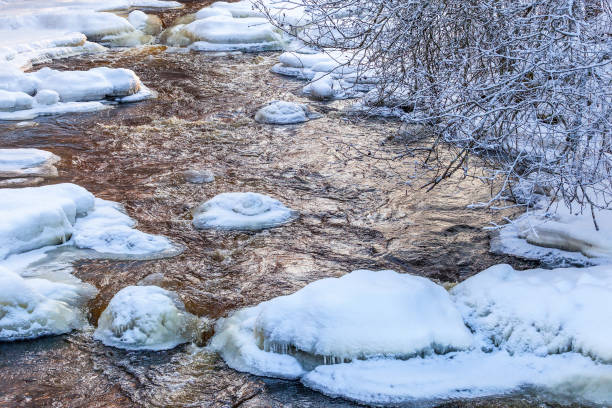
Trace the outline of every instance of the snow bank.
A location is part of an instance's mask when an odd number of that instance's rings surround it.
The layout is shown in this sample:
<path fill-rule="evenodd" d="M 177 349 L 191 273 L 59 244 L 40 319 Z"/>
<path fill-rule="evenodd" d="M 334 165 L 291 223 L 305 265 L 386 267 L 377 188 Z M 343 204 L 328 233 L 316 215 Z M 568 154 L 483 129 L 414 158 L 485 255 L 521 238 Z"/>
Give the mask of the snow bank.
<path fill-rule="evenodd" d="M 252 308 L 243 310 L 218 323 L 215 336 L 211 342 L 211 347 L 220 352 L 227 363 L 235 369 L 261 375 L 295 378 L 315 366 L 322 364 L 385 356 L 403 358 L 418 355 L 440 353 L 469 348 L 472 343 L 472 337 L 444 289 L 425 278 L 398 274 L 392 271 L 375 271 L 359 270 L 342 277 L 324 279 L 310 284 L 292 295 L 276 298 Z"/>
<path fill-rule="evenodd" d="M 49 280 L 36 278 L 25 278 L 5 268 L 0 266 L 0 341 L 8 341 L 33 338 L 41 336 L 66 333 L 79 328 L 87 323 L 81 306 L 96 294 L 96 289 L 89 285 L 75 282 L 71 283 L 55 282 Z"/>
<path fill-rule="evenodd" d="M 280 201 L 264 195 L 250 192 L 246 193 L 235 193 L 222 193 L 207 201 L 195 209 L 193 221 L 194 226 L 199 229 L 246 230 L 254 231 L 276 227 L 294 220 L 298 216 L 296 212 L 283 205 Z"/>
<path fill-rule="evenodd" d="M 612 210 L 597 210 L 595 215 L 599 226 L 599 231 L 596 230 L 590 212 L 583 214 L 573 214 L 565 205 L 559 205 L 555 213 L 548 213 L 542 210 L 538 210 L 526 213 L 513 222 L 504 227 L 491 242 L 491 248 L 493 252 L 504 253 L 524 258 L 542 261 L 545 265 L 554 267 L 575 265 L 584 266 L 608 263 L 612 262 Z"/>
<path fill-rule="evenodd" d="M 319 117 L 319 115 L 311 112 L 307 105 L 296 103 L 281 101 L 273 101 L 260 109 L 259 109 L 255 115 L 255 120 L 260 123 L 275 124 L 292 124 L 305 122 L 311 119 Z"/>
<path fill-rule="evenodd" d="M 612 366 L 600 365 L 583 356 L 573 353 L 543 357 L 528 355 L 512 356 L 503 351 L 491 353 L 452 353 L 447 355 L 411 359 L 406 361 L 381 359 L 377 360 L 357 361 L 350 364 L 343 364 L 319 366 L 303 377 L 302 382 L 307 386 L 328 395 L 335 397 L 339 396 L 363 403 L 374 404 L 393 404 L 429 401 L 433 403 L 456 398 L 471 398 L 505 394 L 521 389 L 544 390 L 571 400 L 586 400 L 602 404 L 612 402 Z"/>
<path fill-rule="evenodd" d="M 186 311 L 184 305 L 175 293 L 163 289 L 155 286 L 129 286 L 120 290 L 112 299 L 98 320 L 98 327 L 94 333 L 94 338 L 102 342 L 106 345 L 129 350 L 165 350 L 173 348 L 180 344 L 193 340 L 194 336 L 194 330 L 197 325 L 197 318 Z"/>
<path fill-rule="evenodd" d="M 471 329 L 480 335 L 488 348 L 499 347 L 512 353 L 531 353 L 542 356 L 574 351 L 607 363 L 612 363 L 612 330 L 610 309 L 612 311 L 612 265 L 587 268 L 570 268 L 549 270 L 539 269 L 516 271 L 509 265 L 496 265 L 470 278 L 453 288 L 452 295 Z"/>
<path fill-rule="evenodd" d="M 34 149 L 0 149 L 0 178 L 27 177 L 57 177 L 57 170 L 54 165 L 61 159 L 52 153 L 44 150 Z"/>
<path fill-rule="evenodd" d="M 0 64 L 0 120 L 21 120 L 32 119 L 40 115 L 46 115 L 70 112 L 89 112 L 109 108 L 99 101 L 109 100 L 122 103 L 133 102 L 154 97 L 154 93 L 144 86 L 136 74 L 129 69 L 100 67 L 91 69 L 87 71 L 60 71 L 46 68 L 30 73 L 24 73 L 5 64 Z"/>
<path fill-rule="evenodd" d="M 170 241 L 163 237 L 147 234 L 134 229 L 135 222 L 121 211 L 118 204 L 97 199 L 85 189 L 73 184 L 58 184 L 49 186 L 22 188 L 0 189 L 0 219 L 6 220 L 0 224 L 0 259 L 4 259 L 9 255 L 23 252 L 46 246 L 66 243 L 82 249 L 92 249 L 101 253 L 132 256 L 149 256 L 175 252 L 176 248 Z"/>

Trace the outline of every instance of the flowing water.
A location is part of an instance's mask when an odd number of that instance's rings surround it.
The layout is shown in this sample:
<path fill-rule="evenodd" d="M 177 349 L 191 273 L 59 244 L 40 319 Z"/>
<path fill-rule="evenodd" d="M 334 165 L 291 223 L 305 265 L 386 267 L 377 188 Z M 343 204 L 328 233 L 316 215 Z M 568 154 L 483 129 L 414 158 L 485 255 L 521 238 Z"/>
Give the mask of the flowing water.
<path fill-rule="evenodd" d="M 85 69 L 101 65 L 133 69 L 147 85 L 159 92 L 158 99 L 96 113 L 43 118 L 26 127 L 0 122 L 0 147 L 40 147 L 60 155 L 59 178 L 50 182 L 71 182 L 84 186 L 98 197 L 121 202 L 143 231 L 167 236 L 187 249 L 175 258 L 145 261 L 88 260 L 76 263 L 74 275 L 98 288 L 100 294 L 89 303 L 92 326 L 117 290 L 142 281 L 176 291 L 191 313 L 216 319 L 234 310 L 295 291 L 317 279 L 344 274 L 358 268 L 389 269 L 425 276 L 449 285 L 497 263 L 507 262 L 520 269 L 535 266 L 518 260 L 488 253 L 489 236 L 483 227 L 508 213 L 466 209 L 467 204 L 487 198 L 487 188 L 474 182 L 457 180 L 430 192 L 409 188 L 406 183 L 414 169 L 413 161 L 396 159 L 403 146 L 393 141 L 398 125 L 390 121 L 349 119 L 339 111 L 344 103 L 309 103 L 324 117 L 301 125 L 277 127 L 257 124 L 251 117 L 260 105 L 275 99 L 309 102 L 298 95 L 303 84 L 269 73 L 278 53 L 214 55 L 166 52 L 160 45 L 56 61 L 48 66 L 61 69 Z M 0 407 L 118 407 L 141 406 L 179 407 L 346 407 L 354 404 L 325 397 L 295 382 L 260 378 L 230 370 L 219 357 L 200 348 L 213 333 L 204 331 L 200 345 L 184 345 L 166 352 L 131 352 L 108 348 L 92 340 L 92 328 L 72 334 L 0 345 Z M 205 200 L 226 191 L 254 191 L 274 196 L 301 213 L 299 220 L 282 227 L 258 233 L 198 231 L 191 226 L 191 210 Z M 525 396 L 450 402 L 439 406 L 510 406 L 523 407 L 544 405 Z M 189 169 L 207 169 L 217 176 L 213 183 L 189 184 L 181 173 Z M 166 24 L 175 14 L 162 15 Z"/>

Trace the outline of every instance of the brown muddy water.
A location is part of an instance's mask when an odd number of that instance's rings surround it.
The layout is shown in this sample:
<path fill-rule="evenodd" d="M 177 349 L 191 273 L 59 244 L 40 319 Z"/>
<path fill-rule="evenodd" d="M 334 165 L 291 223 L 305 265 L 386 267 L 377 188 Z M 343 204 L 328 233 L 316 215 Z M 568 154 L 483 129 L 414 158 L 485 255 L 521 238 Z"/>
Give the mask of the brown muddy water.
<path fill-rule="evenodd" d="M 425 276 L 446 284 L 460 281 L 496 263 L 507 262 L 520 269 L 535 265 L 488 252 L 489 238 L 483 227 L 507 214 L 465 208 L 468 204 L 488 198 L 486 187 L 460 179 L 430 192 L 409 188 L 405 182 L 415 169 L 411 160 L 391 160 L 403 147 L 393 141 L 398 125 L 391 121 L 350 119 L 341 113 L 342 103 L 318 104 L 299 97 L 299 90 L 303 84 L 269 73 L 277 53 L 214 56 L 194 53 L 166 53 L 162 47 L 147 47 L 57 61 L 49 65 L 61 69 L 84 69 L 101 65 L 132 68 L 146 84 L 160 93 L 158 99 L 96 113 L 36 119 L 32 127 L 19 127 L 12 123 L 0 123 L 0 147 L 35 147 L 52 151 L 63 158 L 57 166 L 61 177 L 50 182 L 72 182 L 83 186 L 99 197 L 121 202 L 143 231 L 164 235 L 185 246 L 185 252 L 175 258 L 147 261 L 83 261 L 75 265 L 75 276 L 98 287 L 100 293 L 90 304 L 92 326 L 117 290 L 143 280 L 177 292 L 190 312 L 215 319 L 239 308 L 293 292 L 320 278 L 343 275 L 357 268 L 388 269 Z M 310 391 L 297 382 L 259 378 L 229 369 L 219 357 L 188 344 L 166 352 L 129 352 L 105 347 L 91 339 L 93 329 L 31 341 L 0 344 L 0 407 L 347 407 L 355 405 Z M 274 196 L 302 214 L 296 222 L 260 233 L 198 231 L 191 226 L 191 210 L 205 200 L 226 191 L 254 191 Z M 252 117 L 258 107 L 274 98 L 307 102 L 324 117 L 297 126 L 273 126 L 257 124 Z M 440 407 L 547 406 L 525 396 L 449 402 Z M 186 182 L 181 172 L 190 169 L 206 169 L 216 174 L 215 182 L 197 185 Z M 204 342 L 212 333 L 202 333 Z"/>

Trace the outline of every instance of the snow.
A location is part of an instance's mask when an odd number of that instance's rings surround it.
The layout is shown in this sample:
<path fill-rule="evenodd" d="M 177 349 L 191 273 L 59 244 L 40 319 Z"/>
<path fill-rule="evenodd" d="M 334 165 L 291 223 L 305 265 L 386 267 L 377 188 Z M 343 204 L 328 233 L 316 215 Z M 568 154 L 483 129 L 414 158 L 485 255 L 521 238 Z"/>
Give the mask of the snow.
<path fill-rule="evenodd" d="M 401 358 L 467 349 L 472 345 L 473 339 L 446 291 L 426 278 L 386 271 L 357 270 L 340 278 L 327 278 L 310 284 L 292 295 L 279 297 L 242 311 L 219 323 L 211 346 L 220 352 L 230 367 L 255 374 L 294 378 L 315 365 L 383 356 Z"/>
<path fill-rule="evenodd" d="M 89 285 L 78 282 L 66 283 L 37 278 L 25 278 L 5 268 L 0 265 L 0 341 L 9 341 L 34 338 L 41 336 L 66 333 L 79 328 L 86 324 L 86 319 L 81 306 L 96 294 L 96 289 Z"/>
<path fill-rule="evenodd" d="M 133 10 L 128 16 L 128 21 L 137 29 L 148 35 L 156 35 L 160 33 L 163 29 L 161 19 L 154 15 L 148 15 L 143 12 L 139 10 Z"/>
<path fill-rule="evenodd" d="M 98 327 L 94 333 L 94 339 L 98 340 L 108 346 L 131 350 L 168 350 L 193 339 L 193 330 L 197 324 L 197 318 L 186 311 L 184 305 L 176 294 L 156 286 L 128 286 L 116 293 L 98 320 Z"/>
<path fill-rule="evenodd" d="M 0 225 L 0 260 L 10 255 L 48 246 L 61 244 L 72 245 L 77 248 L 92 249 L 100 253 L 139 257 L 173 253 L 177 250 L 170 241 L 163 237 L 144 233 L 135 229 L 135 222 L 121 211 L 121 207 L 115 203 L 98 199 L 82 187 L 72 184 L 58 184 L 46 186 L 22 188 L 0 189 L 0 219 L 7 220 Z"/>
<path fill-rule="evenodd" d="M 129 69 L 100 67 L 91 69 L 87 71 L 62 71 L 46 68 L 30 73 L 24 73 L 6 64 L 0 64 L 0 120 L 25 120 L 32 119 L 38 116 L 75 112 L 91 112 L 110 108 L 104 101 L 112 101 L 122 103 L 135 102 L 156 97 L 156 93 L 143 85 L 137 75 Z"/>
<path fill-rule="evenodd" d="M 166 238 L 161 236 L 148 234 L 134 229 L 135 221 L 125 214 L 117 203 L 99 199 L 95 199 L 95 208 L 84 217 L 78 219 L 74 225 L 73 240 L 76 247 L 96 250 L 97 252 L 110 254 L 139 255 L 158 253 L 171 250 L 174 245 Z"/>
<path fill-rule="evenodd" d="M 560 205 L 549 212 L 542 210 L 535 210 L 527 212 L 516 220 L 501 229 L 491 243 L 492 252 L 504 253 L 528 259 L 539 260 L 548 267 L 571 266 L 585 266 L 608 263 L 612 263 L 612 210 L 595 210 L 596 219 L 599 226 L 599 232 L 595 228 L 590 211 L 586 211 L 582 214 L 570 211 L 566 206 Z"/>
<path fill-rule="evenodd" d="M 302 378 L 302 382 L 308 387 L 334 397 L 339 396 L 363 403 L 374 404 L 392 404 L 429 401 L 433 403 L 456 398 L 471 398 L 505 394 L 524 388 L 544 390 L 566 398 L 580 401 L 587 400 L 602 404 L 612 402 L 612 366 L 600 365 L 583 356 L 573 353 L 543 357 L 528 355 L 512 356 L 505 351 L 490 353 L 451 353 L 447 355 L 412 359 L 404 361 L 383 359 L 359 361 L 348 364 L 324 365 L 317 367 Z"/>
<path fill-rule="evenodd" d="M 0 178 L 23 177 L 52 177 L 57 176 L 57 170 L 53 165 L 61 159 L 54 154 L 50 152 L 42 150 L 30 148 L 17 148 L 15 149 L 0 149 Z"/>
<path fill-rule="evenodd" d="M 452 289 L 451 293 L 470 328 L 483 337 L 484 347 L 498 347 L 513 353 L 529 353 L 541 356 L 573 351 L 607 363 L 612 363 L 612 344 L 609 340 L 612 336 L 611 314 L 612 306 L 612 266 L 608 265 L 585 268 L 560 268 L 552 270 L 538 269 L 515 271 L 511 266 L 502 264 L 494 266 L 464 281 Z"/>
<path fill-rule="evenodd" d="M 233 192 L 220 194 L 202 204 L 194 210 L 193 225 L 199 229 L 244 230 L 254 231 L 277 227 L 293 220 L 297 217 L 297 213 L 283 205 L 280 201 L 261 194 L 249 192 L 245 193 Z"/>
<path fill-rule="evenodd" d="M 309 109 L 307 105 L 297 103 L 282 101 L 272 101 L 257 111 L 255 115 L 255 120 L 260 123 L 277 124 L 292 124 L 305 122 L 313 118 L 319 117 L 319 115 L 312 113 Z"/>

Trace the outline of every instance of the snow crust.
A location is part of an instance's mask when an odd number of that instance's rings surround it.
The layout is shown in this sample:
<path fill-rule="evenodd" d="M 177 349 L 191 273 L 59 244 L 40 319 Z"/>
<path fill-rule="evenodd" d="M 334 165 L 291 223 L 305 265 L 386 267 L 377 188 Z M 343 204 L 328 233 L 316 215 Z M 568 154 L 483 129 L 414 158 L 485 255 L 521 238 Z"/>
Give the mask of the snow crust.
<path fill-rule="evenodd" d="M 5 268 L 0 265 L 0 341 L 9 341 L 27 339 L 48 335 L 67 333 L 86 324 L 86 320 L 82 308 L 83 304 L 97 293 L 96 289 L 79 281 L 67 283 L 38 278 L 25 278 Z"/>
<path fill-rule="evenodd" d="M 112 299 L 98 320 L 98 327 L 94 333 L 94 338 L 109 346 L 131 350 L 165 350 L 173 348 L 180 344 L 193 340 L 193 331 L 197 322 L 197 318 L 186 311 L 184 305 L 176 294 L 156 286 L 129 286 L 120 290 Z"/>
<path fill-rule="evenodd" d="M 174 245 L 165 238 L 144 233 L 134 229 L 135 222 L 121 211 L 119 204 L 97 199 L 85 189 L 76 185 L 66 183 L 39 187 L 0 189 L 0 219 L 4 220 L 0 225 L 0 260 L 12 254 L 16 254 L 51 245 L 65 244 L 85 249 L 92 249 L 100 253 L 122 255 L 152 255 L 174 251 Z"/>
<path fill-rule="evenodd" d="M 426 278 L 399 274 L 393 271 L 378 271 L 358 270 L 339 278 L 328 278 L 310 284 L 294 294 L 276 298 L 236 314 L 219 323 L 211 346 L 219 351 L 231 367 L 254 374 L 294 378 L 313 366 L 329 362 L 338 362 L 379 357 L 402 358 L 467 349 L 472 345 L 472 337 L 446 291 Z"/>
<path fill-rule="evenodd" d="M 505 226 L 491 242 L 491 249 L 495 252 L 508 254 L 528 259 L 540 260 L 547 266 L 553 267 L 564 266 L 587 266 L 608 263 L 612 263 L 612 210 L 595 210 L 596 219 L 600 230 L 596 230 L 590 213 L 574 213 L 564 205 L 559 205 L 552 213 L 544 210 L 535 210 L 524 214 L 513 222 Z"/>
<path fill-rule="evenodd" d="M 25 148 L 20 149 L 0 149 L 0 185 L 5 185 L 11 183 L 25 183 L 44 178 L 56 177 L 58 173 L 54 164 L 58 162 L 60 158 L 52 153 L 44 150 Z"/>
<path fill-rule="evenodd" d="M 90 112 L 109 108 L 103 101 L 112 101 L 121 103 L 134 102 L 154 97 L 155 93 L 142 84 L 137 75 L 131 70 L 120 68 L 110 68 L 104 67 L 94 68 L 87 71 L 62 71 L 46 68 L 30 73 L 24 73 L 6 64 L 0 64 L 0 120 L 23 120 L 32 119 L 38 116 L 74 112 Z"/>
<path fill-rule="evenodd" d="M 612 265 L 583 268 L 560 268 L 552 270 L 538 269 L 516 272 L 511 266 L 502 264 L 494 266 L 466 280 L 453 288 L 451 292 L 468 325 L 483 338 L 484 348 L 500 348 L 514 354 L 529 353 L 540 356 L 570 352 L 576 352 L 607 363 L 612 363 L 612 344 L 609 340 L 612 335 Z"/>
<path fill-rule="evenodd" d="M 297 103 L 282 101 L 272 101 L 257 111 L 255 115 L 255 120 L 260 123 L 275 124 L 293 124 L 305 122 L 313 118 L 319 117 L 320 116 L 311 112 L 307 105 Z"/>
<path fill-rule="evenodd" d="M 297 217 L 297 213 L 283 205 L 280 201 L 265 195 L 250 192 L 244 193 L 232 192 L 220 194 L 205 202 L 195 209 L 193 221 L 194 226 L 199 229 L 246 230 L 255 231 L 279 226 L 291 221 Z"/>

